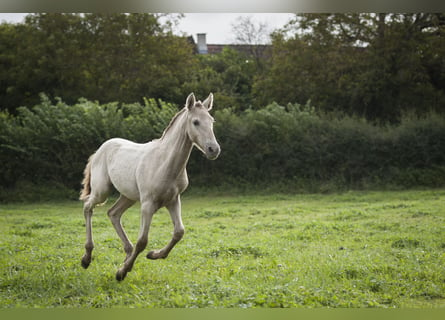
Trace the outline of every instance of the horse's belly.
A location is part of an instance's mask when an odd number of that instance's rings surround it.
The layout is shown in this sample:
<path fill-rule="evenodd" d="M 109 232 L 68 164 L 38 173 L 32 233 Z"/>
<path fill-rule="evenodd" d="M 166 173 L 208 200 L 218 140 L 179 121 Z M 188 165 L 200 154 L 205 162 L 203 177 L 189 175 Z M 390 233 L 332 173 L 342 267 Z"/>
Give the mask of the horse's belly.
<path fill-rule="evenodd" d="M 132 200 L 139 200 L 139 193 L 136 181 L 135 174 L 135 165 L 137 158 L 132 159 L 132 157 L 127 154 L 126 157 L 116 157 L 111 161 L 108 166 L 108 172 L 111 182 L 118 192 L 122 194 L 126 197 Z"/>
<path fill-rule="evenodd" d="M 110 179 L 113 185 L 119 193 L 132 200 L 139 200 L 139 194 L 132 170 L 122 170 L 123 169 L 117 170 L 114 173 L 113 170 L 110 170 Z"/>

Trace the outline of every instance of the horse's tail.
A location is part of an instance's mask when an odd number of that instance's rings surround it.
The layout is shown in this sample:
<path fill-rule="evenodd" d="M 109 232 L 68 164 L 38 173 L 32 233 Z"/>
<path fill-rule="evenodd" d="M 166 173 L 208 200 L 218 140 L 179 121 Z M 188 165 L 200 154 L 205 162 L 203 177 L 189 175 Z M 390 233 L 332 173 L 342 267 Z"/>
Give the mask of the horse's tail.
<path fill-rule="evenodd" d="M 83 187 L 80 193 L 80 195 L 79 199 L 83 201 L 87 200 L 91 192 L 91 164 L 94 153 L 89 159 L 87 164 L 84 170 L 84 177 L 82 183 Z"/>

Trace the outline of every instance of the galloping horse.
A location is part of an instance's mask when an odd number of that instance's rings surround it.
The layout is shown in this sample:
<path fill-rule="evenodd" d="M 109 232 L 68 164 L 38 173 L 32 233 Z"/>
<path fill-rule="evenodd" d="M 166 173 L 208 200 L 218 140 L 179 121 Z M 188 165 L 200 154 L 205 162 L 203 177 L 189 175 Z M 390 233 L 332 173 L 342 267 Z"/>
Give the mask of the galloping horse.
<path fill-rule="evenodd" d="M 120 197 L 108 211 L 108 215 L 118 235 L 122 241 L 126 257 L 122 267 L 116 272 L 116 279 L 121 282 L 132 268 L 137 257 L 147 246 L 149 229 L 153 215 L 160 207 L 166 207 L 170 214 L 174 227 L 173 235 L 171 241 L 162 249 L 148 252 L 147 258 L 152 259 L 166 258 L 174 246 L 184 236 L 184 227 L 182 221 L 180 195 L 188 186 L 186 167 L 193 145 L 201 150 L 209 160 L 215 160 L 221 151 L 213 132 L 213 119 L 209 112 L 212 108 L 213 102 L 213 97 L 211 93 L 204 102 L 197 101 L 192 93 L 187 97 L 185 107 L 175 115 L 159 139 L 143 144 L 139 144 L 123 139 L 116 138 L 105 141 L 90 158 L 84 171 L 83 188 L 79 199 L 85 202 L 83 210 L 86 222 L 86 236 L 85 253 L 81 260 L 83 268 L 88 268 L 91 262 L 93 246 L 92 227 L 92 221 L 93 208 L 106 200 L 113 186 L 120 193 Z M 137 201 L 141 202 L 141 223 L 138 237 L 135 247 L 129 240 L 121 224 L 121 218 L 125 210 L 132 206 Z"/>

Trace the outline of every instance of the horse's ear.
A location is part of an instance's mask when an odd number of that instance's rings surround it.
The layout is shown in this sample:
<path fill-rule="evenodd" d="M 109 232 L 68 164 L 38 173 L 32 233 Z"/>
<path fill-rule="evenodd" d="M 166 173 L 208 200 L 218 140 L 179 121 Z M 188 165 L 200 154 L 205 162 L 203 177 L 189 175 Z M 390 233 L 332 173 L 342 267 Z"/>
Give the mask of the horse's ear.
<path fill-rule="evenodd" d="M 186 100 L 186 106 L 189 110 L 190 109 L 195 105 L 196 101 L 194 94 L 195 93 L 190 93 Z"/>
<path fill-rule="evenodd" d="M 208 110 L 209 112 L 212 109 L 213 105 L 213 95 L 211 92 L 209 95 L 203 103 L 203 104 Z"/>

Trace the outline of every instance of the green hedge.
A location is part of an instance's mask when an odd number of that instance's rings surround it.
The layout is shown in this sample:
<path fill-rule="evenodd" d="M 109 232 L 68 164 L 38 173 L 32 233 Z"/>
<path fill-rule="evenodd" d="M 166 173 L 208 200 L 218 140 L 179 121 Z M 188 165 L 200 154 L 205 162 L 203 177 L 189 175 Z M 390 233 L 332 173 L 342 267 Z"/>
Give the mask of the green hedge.
<path fill-rule="evenodd" d="M 405 117 L 400 124 L 389 126 L 374 125 L 362 119 L 317 114 L 311 106 L 271 104 L 260 110 L 247 110 L 240 114 L 227 109 L 215 111 L 215 132 L 222 148 L 222 153 L 216 161 L 208 161 L 197 151 L 193 152 L 188 168 L 192 186 L 230 189 L 253 186 L 257 189 L 274 186 L 288 192 L 335 190 L 339 188 L 361 188 L 373 186 L 420 187 L 439 187 L 445 185 L 445 119 L 433 114 L 420 120 L 413 116 Z M 11 190 L 23 185 L 62 186 L 71 190 L 78 190 L 87 159 L 104 141 L 112 137 L 121 137 L 144 143 L 160 136 L 174 114 L 180 109 L 176 106 L 161 101 L 145 100 L 145 105 L 109 103 L 104 105 L 81 99 L 77 104 L 70 106 L 59 100 L 53 103 L 43 95 L 41 103 L 31 109 L 21 108 L 16 116 L 0 112 L 0 200 L 4 200 Z"/>
<path fill-rule="evenodd" d="M 127 104 L 121 105 L 113 103 L 103 105 L 85 100 L 80 100 L 78 104 L 70 106 L 59 100 L 56 104 L 52 104 L 46 96 L 42 96 L 42 102 L 30 110 L 24 107 L 20 108 L 16 117 L 0 112 L 0 160 L 2 164 L 0 171 L 0 179 L 2 188 L 12 188 L 19 182 L 26 181 L 36 184 L 57 183 L 72 188 L 78 189 L 84 167 L 89 156 L 106 140 L 113 137 L 124 137 L 139 142 L 146 142 L 159 136 L 177 111 L 176 106 L 160 101 L 150 100 L 145 100 L 145 105 L 137 104 Z"/>
<path fill-rule="evenodd" d="M 445 185 L 445 118 L 432 114 L 421 119 L 408 115 L 398 125 L 386 126 L 372 124 L 363 119 L 325 115 L 318 115 L 310 105 L 289 105 L 285 107 L 273 104 L 257 111 L 249 110 L 239 115 L 227 110 L 217 111 L 215 130 L 222 147 L 221 157 L 214 163 L 209 163 L 200 157 L 195 156 L 189 167 L 194 171 L 200 168 L 204 175 L 195 174 L 202 184 L 257 186 L 264 189 L 274 185 L 280 187 L 284 191 L 294 192 L 309 191 L 334 191 L 338 189 L 381 187 L 439 187 Z"/>

